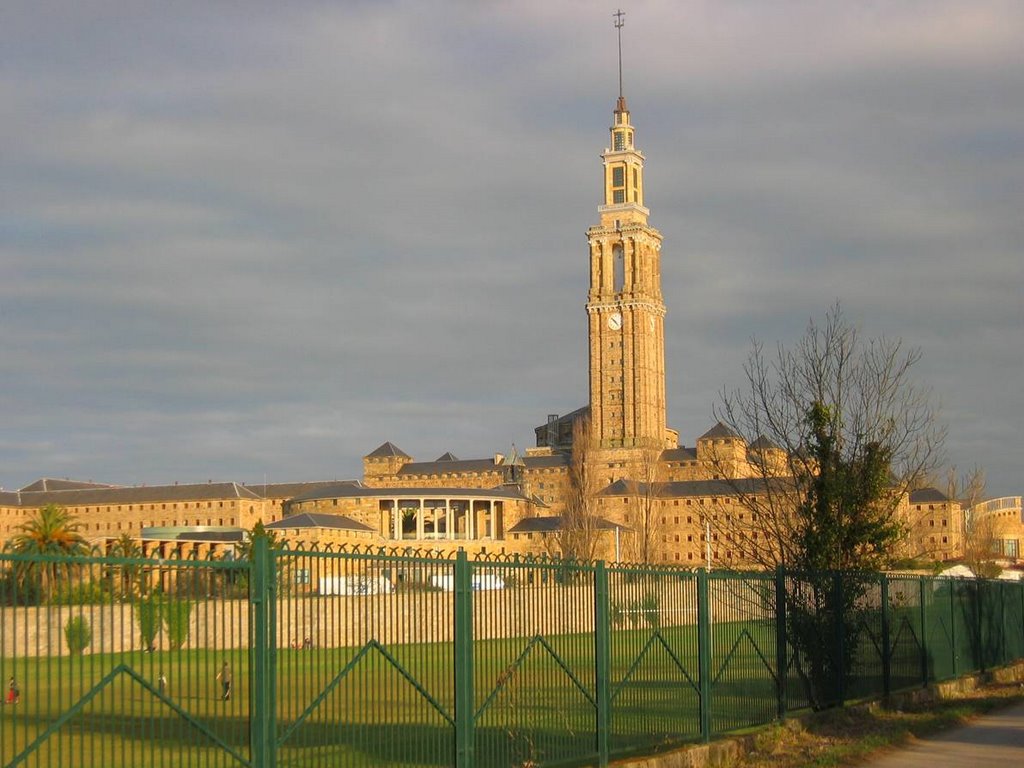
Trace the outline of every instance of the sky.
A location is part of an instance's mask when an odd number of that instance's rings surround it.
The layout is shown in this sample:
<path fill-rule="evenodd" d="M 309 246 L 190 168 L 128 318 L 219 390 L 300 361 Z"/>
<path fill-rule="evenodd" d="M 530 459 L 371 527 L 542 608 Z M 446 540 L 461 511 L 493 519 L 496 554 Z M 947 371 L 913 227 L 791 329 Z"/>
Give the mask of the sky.
<path fill-rule="evenodd" d="M 603 152 L 618 90 L 614 6 L 589 2 L 117 2 L 6 2 L 0 15 L 0 485 L 13 490 L 45 475 L 130 485 L 225 480 L 248 482 L 360 478 L 362 457 L 388 439 L 419 460 L 479 457 L 533 445 L 533 427 L 587 403 L 587 227 L 598 223 Z M 668 0 L 624 5 L 624 88 L 646 163 L 646 202 L 661 233 L 669 423 L 688 446 L 714 423 L 712 409 L 722 390 L 740 385 L 753 337 L 768 345 L 793 342 L 837 300 L 864 335 L 897 338 L 923 353 L 913 377 L 931 388 L 948 430 L 946 464 L 987 470 L 989 496 L 1021 494 L 1024 457 L 1024 2 L 988 0 L 822 1 Z"/>

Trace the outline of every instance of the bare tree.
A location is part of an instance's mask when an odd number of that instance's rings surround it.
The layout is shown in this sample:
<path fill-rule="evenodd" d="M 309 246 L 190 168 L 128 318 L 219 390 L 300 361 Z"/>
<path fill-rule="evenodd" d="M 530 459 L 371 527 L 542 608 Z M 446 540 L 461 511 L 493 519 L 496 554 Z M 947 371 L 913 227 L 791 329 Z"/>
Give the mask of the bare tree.
<path fill-rule="evenodd" d="M 952 500 L 958 500 L 965 514 L 964 525 L 964 562 L 977 576 L 996 577 L 1002 570 L 995 561 L 998 553 L 996 547 L 998 539 L 994 517 L 990 514 L 985 514 L 977 508 L 986 493 L 986 475 L 984 469 L 977 466 L 965 473 L 959 475 L 956 466 L 950 468 L 947 474 L 947 496 Z"/>
<path fill-rule="evenodd" d="M 858 613 L 866 609 L 864 598 L 873 580 L 867 573 L 887 564 L 906 532 L 899 513 L 907 492 L 936 467 L 946 431 L 938 424 L 930 392 L 917 386 L 909 376 L 921 353 L 888 338 L 862 339 L 835 304 L 820 325 L 811 320 L 803 337 L 790 349 L 780 344 L 771 356 L 757 340 L 743 369 L 747 380 L 742 390 L 724 391 L 714 413 L 722 423 L 754 449 L 748 456 L 752 477 L 741 478 L 724 471 L 718 474 L 745 511 L 743 520 L 732 514 L 730 524 L 741 538 L 747 555 L 764 567 L 782 566 L 791 572 L 786 592 L 787 636 L 794 649 L 794 666 L 814 709 L 831 705 L 848 677 L 858 650 Z M 843 638 L 839 644 L 822 643 L 822 638 Z M 836 571 L 845 571 L 840 582 L 835 577 Z"/>
<path fill-rule="evenodd" d="M 657 538 L 659 527 L 656 519 L 659 500 L 659 492 L 664 480 L 664 466 L 661 460 L 661 450 L 653 448 L 646 448 L 641 451 L 633 470 L 634 477 L 630 487 L 636 512 L 635 519 L 630 521 L 634 527 L 632 539 L 635 560 L 639 563 L 649 564 L 655 561 L 658 553 Z"/>
<path fill-rule="evenodd" d="M 790 349 L 780 344 L 773 356 L 757 340 L 743 369 L 747 380 L 743 389 L 723 392 L 714 414 L 723 424 L 756 449 L 747 454 L 753 478 L 731 478 L 723 472 L 724 483 L 750 513 L 739 528 L 750 537 L 757 532 L 760 544 L 751 551 L 754 561 L 769 568 L 777 565 L 837 569 L 870 569 L 882 565 L 890 554 L 890 545 L 900 537 L 902 524 L 897 514 L 905 494 L 938 465 L 946 430 L 938 422 L 930 391 L 915 384 L 909 374 L 921 357 L 918 349 L 905 350 L 901 341 L 882 338 L 862 339 L 856 328 L 849 324 L 836 303 L 820 325 L 811 320 L 803 337 Z"/>
<path fill-rule="evenodd" d="M 585 415 L 577 419 L 573 425 L 573 445 L 569 469 L 567 493 L 560 527 L 554 538 L 562 558 L 581 560 L 594 560 L 597 552 L 600 532 L 598 528 L 597 495 L 600 489 L 599 477 L 594 462 L 594 450 L 597 446 L 593 434 L 589 416 Z"/>

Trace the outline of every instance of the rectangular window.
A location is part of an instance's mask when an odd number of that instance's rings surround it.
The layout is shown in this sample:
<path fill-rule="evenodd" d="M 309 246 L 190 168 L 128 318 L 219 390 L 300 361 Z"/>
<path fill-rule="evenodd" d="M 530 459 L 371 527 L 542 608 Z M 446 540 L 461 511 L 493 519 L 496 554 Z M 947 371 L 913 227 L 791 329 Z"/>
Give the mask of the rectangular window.
<path fill-rule="evenodd" d="M 612 168 L 612 183 L 613 203 L 625 203 L 625 167 L 621 165 L 617 165 Z"/>

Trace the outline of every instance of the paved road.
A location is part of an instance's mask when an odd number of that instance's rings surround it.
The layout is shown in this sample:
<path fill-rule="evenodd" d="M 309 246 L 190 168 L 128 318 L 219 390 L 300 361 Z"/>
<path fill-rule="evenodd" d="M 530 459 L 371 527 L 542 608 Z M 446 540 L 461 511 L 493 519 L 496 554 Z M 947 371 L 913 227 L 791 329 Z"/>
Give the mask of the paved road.
<path fill-rule="evenodd" d="M 865 768 L 942 768 L 955 766 L 959 768 L 1018 768 L 1024 765 L 1024 703 L 982 717 L 968 725 L 916 742 L 912 746 L 898 750 L 864 764 Z"/>

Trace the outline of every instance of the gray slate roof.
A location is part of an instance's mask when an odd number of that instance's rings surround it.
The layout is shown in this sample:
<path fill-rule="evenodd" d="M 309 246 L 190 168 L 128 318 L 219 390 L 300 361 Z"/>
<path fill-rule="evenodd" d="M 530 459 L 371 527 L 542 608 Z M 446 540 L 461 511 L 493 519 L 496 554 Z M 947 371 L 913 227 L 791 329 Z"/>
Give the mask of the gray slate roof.
<path fill-rule="evenodd" d="M 108 488 L 119 487 L 114 485 L 89 481 L 81 481 L 65 479 L 41 478 L 30 484 L 20 489 L 20 491 L 27 492 L 48 491 L 71 490 L 98 488 Z"/>
<path fill-rule="evenodd" d="M 739 438 L 739 435 L 720 421 L 697 439 L 697 440 L 727 438 Z"/>
<path fill-rule="evenodd" d="M 775 443 L 764 435 L 761 435 L 750 444 L 749 448 L 756 451 L 761 450 L 781 450 L 780 446 Z"/>
<path fill-rule="evenodd" d="M 933 503 L 937 502 L 942 503 L 950 500 L 947 496 L 938 490 L 932 487 L 913 490 L 909 495 L 909 501 L 912 503 Z"/>
<path fill-rule="evenodd" d="M 81 506 L 154 503 L 161 502 L 218 500 L 238 498 L 257 500 L 259 496 L 241 484 L 230 482 L 128 487 L 106 486 L 91 488 L 45 491 L 18 492 L 18 506 L 39 507 L 51 504 L 63 506 Z"/>
<path fill-rule="evenodd" d="M 411 458 L 411 457 L 388 440 L 380 446 L 363 458 L 388 458 L 392 457 Z"/>
<path fill-rule="evenodd" d="M 479 473 L 501 471 L 502 465 L 496 465 L 493 458 L 480 458 L 463 460 L 455 459 L 451 460 L 428 462 L 411 462 L 404 465 L 400 468 L 398 475 L 412 476 L 419 475 L 460 474 L 474 472 Z M 527 456 L 518 458 L 527 470 L 567 466 L 570 458 L 564 454 L 554 454 L 547 456 Z"/>
<path fill-rule="evenodd" d="M 686 498 L 735 495 L 739 491 L 745 493 L 756 493 L 764 488 L 764 480 L 760 478 L 747 478 L 727 482 L 723 480 L 702 480 L 666 482 L 657 484 L 656 498 Z M 601 491 L 599 495 L 606 496 L 628 496 L 643 491 L 645 486 L 639 483 L 620 479 L 611 484 Z"/>
<path fill-rule="evenodd" d="M 505 485 L 491 489 L 439 487 L 372 487 L 360 484 L 355 486 L 351 485 L 337 485 L 311 491 L 291 499 L 295 502 L 323 499 L 342 498 L 402 498 L 419 497 L 442 498 L 446 497 L 461 498 L 469 497 L 476 498 L 490 498 L 527 499 L 517 487 Z"/>
<path fill-rule="evenodd" d="M 563 516 L 545 516 L 539 517 L 524 518 L 508 530 L 512 533 L 537 532 L 548 533 L 560 530 L 562 526 Z M 613 530 L 617 528 L 623 530 L 631 530 L 626 526 L 614 523 L 603 518 L 595 518 L 595 527 L 599 530 Z"/>
<path fill-rule="evenodd" d="M 321 513 L 298 513 L 269 524 L 264 527 L 269 530 L 274 530 L 304 528 L 322 528 L 374 532 L 373 528 L 351 518 L 347 516 Z"/>
<path fill-rule="evenodd" d="M 327 481 L 315 481 L 288 483 L 271 483 L 267 484 L 257 483 L 248 483 L 243 487 L 264 498 L 280 498 L 289 499 L 293 497 L 316 489 L 346 484 L 357 485 L 359 480 L 331 480 Z"/>

